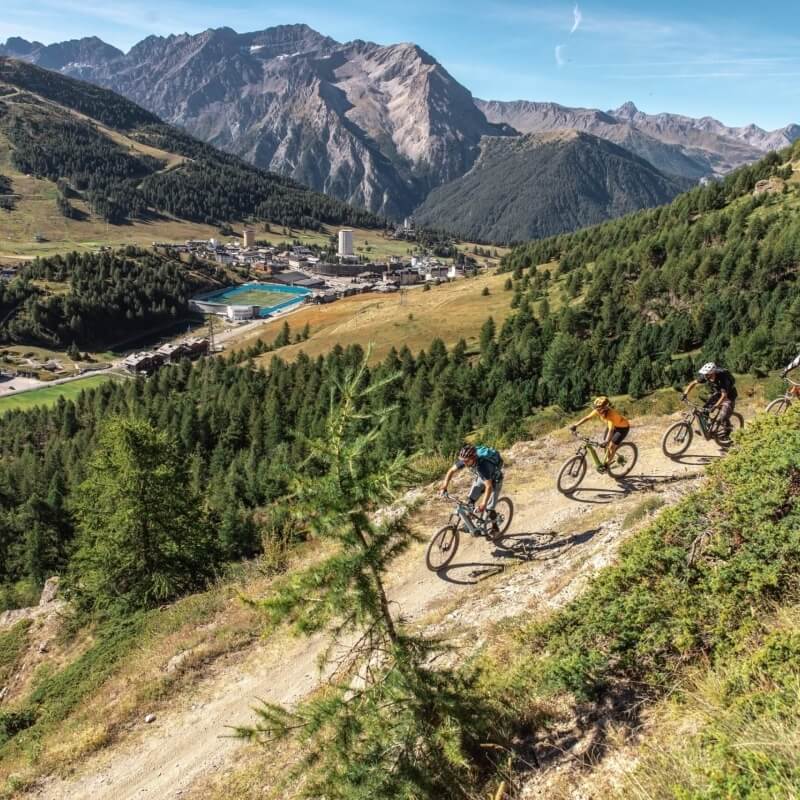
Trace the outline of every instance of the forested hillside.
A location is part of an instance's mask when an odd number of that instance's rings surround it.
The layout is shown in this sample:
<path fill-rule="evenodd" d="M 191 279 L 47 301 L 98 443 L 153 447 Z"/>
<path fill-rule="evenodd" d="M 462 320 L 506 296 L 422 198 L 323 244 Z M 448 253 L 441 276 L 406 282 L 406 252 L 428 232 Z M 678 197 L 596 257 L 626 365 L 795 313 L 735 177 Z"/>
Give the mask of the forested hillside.
<path fill-rule="evenodd" d="M 15 205 L 13 197 L 9 196 L 12 192 L 12 181 L 6 176 L 0 173 L 0 210 L 11 210 Z"/>
<path fill-rule="evenodd" d="M 740 169 L 721 182 L 690 191 L 663 208 L 645 211 L 581 232 L 519 246 L 508 256 L 507 265 L 518 279 L 516 303 L 541 299 L 542 287 L 556 278 L 563 280 L 565 305 L 559 311 L 558 333 L 549 341 L 542 377 L 560 403 L 575 403 L 594 387 L 637 394 L 690 372 L 694 361 L 715 359 L 740 372 L 774 367 L 796 350 L 800 303 L 797 293 L 797 274 L 800 261 L 800 187 L 790 165 L 800 157 L 800 147 L 769 156 L 757 164 Z M 758 182 L 768 180 L 758 193 L 754 191 Z M 549 265 L 543 269 L 530 269 L 541 263 Z"/>
<path fill-rule="evenodd" d="M 664 204 L 692 185 L 691 180 L 665 174 L 643 159 L 609 141 L 581 132 L 564 130 L 518 137 L 487 137 L 482 140 L 480 157 L 467 174 L 432 191 L 415 213 L 415 218 L 423 224 L 441 226 L 473 241 L 516 242 L 572 231 L 635 211 Z"/>
<path fill-rule="evenodd" d="M 180 318 L 188 313 L 188 302 L 191 296 L 217 284 L 217 270 L 197 262 L 188 269 L 185 264 L 153 252 L 129 247 L 125 251 L 82 254 L 75 253 L 36 260 L 20 269 L 16 278 L 8 282 L 0 282 L 0 343 L 23 343 L 63 349 L 73 345 L 83 349 L 100 350 L 157 326 Z"/>
<path fill-rule="evenodd" d="M 217 224 L 246 219 L 271 221 L 289 226 L 317 229 L 324 223 L 377 227 L 380 221 L 371 214 L 309 190 L 288 179 L 251 166 L 162 123 L 158 118 L 114 93 L 17 61 L 0 57 L 0 89 L 6 88 L 0 101 L 0 136 L 7 139 L 12 149 L 11 162 L 21 172 L 58 182 L 63 197 L 59 207 L 66 216 L 70 216 L 68 197 L 85 199 L 95 213 L 114 224 L 165 214 L 196 222 Z"/>
<path fill-rule="evenodd" d="M 713 359 L 740 371 L 776 368 L 795 352 L 800 309 L 796 272 L 800 261 L 800 219 L 796 181 L 775 193 L 751 194 L 757 182 L 770 177 L 777 188 L 790 176 L 789 158 L 800 155 L 797 145 L 793 153 L 772 156 L 720 183 L 691 191 L 664 209 L 640 213 L 588 231 L 519 247 L 507 258 L 515 313 L 497 330 L 490 319 L 481 326 L 479 352 L 469 353 L 463 341 L 450 352 L 436 339 L 424 353 L 393 352 L 365 378 L 372 381 L 397 371 L 402 375 L 396 387 L 373 394 L 368 402 L 378 410 L 391 400 L 397 405 L 382 438 L 373 445 L 376 459 L 414 450 L 451 454 L 465 435 L 479 428 L 488 439 L 509 440 L 523 432 L 526 418 L 552 403 L 568 410 L 582 406 L 592 392 L 641 394 L 653 388 L 686 381 L 701 362 Z M 338 346 L 325 358 L 300 358 L 290 366 L 275 358 L 266 372 L 218 360 L 164 369 L 153 380 L 106 385 L 77 401 L 27 413 L 13 412 L 0 418 L 0 483 L 2 493 L 2 581 L 13 604 L 18 581 L 38 581 L 67 565 L 74 531 L 68 498 L 83 475 L 101 424 L 114 414 L 141 416 L 172 437 L 189 468 L 191 484 L 218 520 L 213 558 L 222 561 L 252 552 L 277 528 L 256 511 L 285 493 L 288 479 L 304 460 L 306 434 L 320 434 L 334 380 L 362 357 L 358 347 L 343 352 Z"/>

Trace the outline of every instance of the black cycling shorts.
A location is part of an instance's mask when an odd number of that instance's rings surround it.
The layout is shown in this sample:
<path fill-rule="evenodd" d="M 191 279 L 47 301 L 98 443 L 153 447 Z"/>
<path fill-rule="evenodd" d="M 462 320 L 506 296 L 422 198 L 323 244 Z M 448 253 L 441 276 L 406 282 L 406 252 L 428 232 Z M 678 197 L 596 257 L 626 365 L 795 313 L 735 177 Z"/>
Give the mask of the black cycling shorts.
<path fill-rule="evenodd" d="M 630 429 L 629 427 L 616 427 L 612 430 L 610 438 L 610 442 L 618 446 L 626 437 Z"/>

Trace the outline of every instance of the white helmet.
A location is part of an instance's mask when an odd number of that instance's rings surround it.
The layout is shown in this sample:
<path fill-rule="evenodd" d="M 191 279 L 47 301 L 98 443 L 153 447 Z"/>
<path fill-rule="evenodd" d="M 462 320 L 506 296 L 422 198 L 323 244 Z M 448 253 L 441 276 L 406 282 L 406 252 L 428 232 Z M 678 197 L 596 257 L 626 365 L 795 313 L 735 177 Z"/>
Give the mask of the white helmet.
<path fill-rule="evenodd" d="M 706 376 L 710 373 L 718 371 L 717 365 L 713 362 L 707 362 L 698 371 L 701 376 Z"/>

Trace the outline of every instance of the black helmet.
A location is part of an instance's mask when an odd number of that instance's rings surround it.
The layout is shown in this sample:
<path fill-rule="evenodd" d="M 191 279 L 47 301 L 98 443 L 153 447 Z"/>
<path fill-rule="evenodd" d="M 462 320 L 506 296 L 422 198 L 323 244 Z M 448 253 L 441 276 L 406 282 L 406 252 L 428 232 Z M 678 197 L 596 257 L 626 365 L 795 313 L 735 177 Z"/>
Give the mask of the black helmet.
<path fill-rule="evenodd" d="M 477 452 L 475 446 L 469 444 L 465 444 L 460 450 L 458 456 L 459 460 L 465 460 L 474 458 L 477 456 Z"/>

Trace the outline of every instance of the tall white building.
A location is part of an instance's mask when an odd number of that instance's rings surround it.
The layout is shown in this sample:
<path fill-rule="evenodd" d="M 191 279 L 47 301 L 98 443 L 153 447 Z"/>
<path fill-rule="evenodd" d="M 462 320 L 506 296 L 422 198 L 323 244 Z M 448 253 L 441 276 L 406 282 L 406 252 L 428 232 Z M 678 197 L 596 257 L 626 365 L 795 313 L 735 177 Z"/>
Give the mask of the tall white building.
<path fill-rule="evenodd" d="M 338 257 L 354 256 L 353 245 L 353 231 L 350 229 L 341 229 L 339 232 Z"/>
<path fill-rule="evenodd" d="M 243 233 L 243 247 L 248 248 L 255 246 L 255 236 L 256 232 L 253 227 L 245 227 Z"/>

